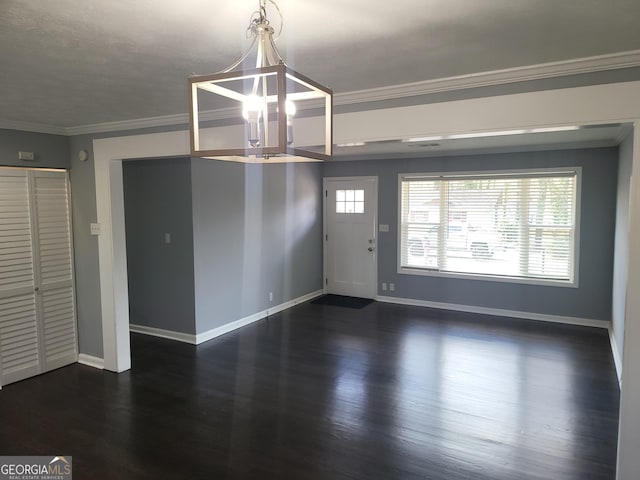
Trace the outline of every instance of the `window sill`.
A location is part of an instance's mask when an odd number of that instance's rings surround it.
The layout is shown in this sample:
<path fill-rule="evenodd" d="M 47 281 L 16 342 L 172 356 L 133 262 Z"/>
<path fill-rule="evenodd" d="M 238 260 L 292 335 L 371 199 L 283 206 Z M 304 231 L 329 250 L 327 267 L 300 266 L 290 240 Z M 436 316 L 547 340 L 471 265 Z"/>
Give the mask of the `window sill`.
<path fill-rule="evenodd" d="M 578 281 L 548 279 L 540 278 L 504 276 L 500 276 L 485 274 L 462 273 L 456 272 L 445 272 L 436 270 L 410 267 L 398 267 L 397 274 L 435 277 L 457 279 L 495 282 L 502 283 L 513 283 L 527 285 L 547 286 L 567 288 L 578 288 Z"/>

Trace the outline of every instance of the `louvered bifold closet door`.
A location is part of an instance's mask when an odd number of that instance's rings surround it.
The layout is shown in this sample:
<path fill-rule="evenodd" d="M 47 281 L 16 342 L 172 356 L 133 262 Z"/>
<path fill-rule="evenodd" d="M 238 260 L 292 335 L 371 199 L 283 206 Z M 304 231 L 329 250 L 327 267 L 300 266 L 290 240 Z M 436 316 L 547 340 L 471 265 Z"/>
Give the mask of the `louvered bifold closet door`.
<path fill-rule="evenodd" d="M 66 172 L 56 171 L 35 171 L 30 171 L 34 201 L 32 210 L 35 217 L 34 232 L 36 278 L 41 314 L 43 371 L 54 369 L 77 361 L 78 356 L 77 349 L 76 324 L 73 273 L 73 258 L 71 234 L 69 196 Z"/>
<path fill-rule="evenodd" d="M 36 312 L 35 279 L 33 265 L 33 255 L 28 178 L 27 171 L 21 170 L 1 169 L 0 174 L 0 384 L 5 385 L 38 374 L 40 370 L 39 341 Z"/>

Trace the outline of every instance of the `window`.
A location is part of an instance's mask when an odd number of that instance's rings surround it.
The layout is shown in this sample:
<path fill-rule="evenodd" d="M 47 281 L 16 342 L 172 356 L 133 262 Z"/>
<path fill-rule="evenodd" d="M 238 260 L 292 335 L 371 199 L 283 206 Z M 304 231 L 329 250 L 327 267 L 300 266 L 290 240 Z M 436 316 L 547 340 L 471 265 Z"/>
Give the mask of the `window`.
<path fill-rule="evenodd" d="M 356 190 L 336 190 L 336 213 L 364 213 L 364 189 L 358 189 Z"/>
<path fill-rule="evenodd" d="M 576 265 L 575 260 L 577 240 L 576 220 L 578 213 L 577 202 L 580 168 L 568 170 L 522 171 L 441 175 L 400 175 L 400 238 L 399 271 L 403 273 L 483 276 L 536 283 L 556 282 L 574 284 Z"/>

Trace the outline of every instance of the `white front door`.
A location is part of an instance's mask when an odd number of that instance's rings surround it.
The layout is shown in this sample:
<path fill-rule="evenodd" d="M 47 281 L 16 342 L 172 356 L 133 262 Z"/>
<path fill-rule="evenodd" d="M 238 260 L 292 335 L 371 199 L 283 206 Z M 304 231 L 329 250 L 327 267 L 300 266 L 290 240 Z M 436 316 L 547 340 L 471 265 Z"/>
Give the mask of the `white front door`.
<path fill-rule="evenodd" d="M 325 221 L 325 285 L 327 293 L 365 298 L 374 298 L 376 294 L 377 275 L 376 262 L 377 177 L 361 177 L 359 178 L 325 178 L 325 199 L 324 203 Z"/>

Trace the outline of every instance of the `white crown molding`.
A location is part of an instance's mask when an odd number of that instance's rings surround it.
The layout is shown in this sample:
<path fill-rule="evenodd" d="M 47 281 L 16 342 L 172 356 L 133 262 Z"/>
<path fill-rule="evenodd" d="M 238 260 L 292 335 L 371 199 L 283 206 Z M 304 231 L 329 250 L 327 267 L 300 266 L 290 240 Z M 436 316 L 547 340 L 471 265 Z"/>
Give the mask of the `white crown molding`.
<path fill-rule="evenodd" d="M 71 136 L 87 134 L 102 133 L 121 131 L 125 131 L 135 129 L 151 128 L 184 124 L 189 124 L 189 114 L 178 114 L 143 118 L 128 120 L 85 125 L 65 128 L 65 135 Z"/>
<path fill-rule="evenodd" d="M 189 125 L 189 113 L 179 114 L 111 122 L 64 128 L 64 134 L 70 136 L 86 134 L 114 132 L 117 131 L 125 131 L 135 129 L 152 128 L 168 126 L 185 125 Z M 209 121 L 222 120 L 234 118 L 237 110 L 233 108 L 225 108 L 216 110 L 203 112 L 200 118 L 201 121 Z"/>
<path fill-rule="evenodd" d="M 349 105 L 433 94 L 520 82 L 627 68 L 640 67 L 640 50 L 622 52 L 568 60 L 450 77 L 335 94 L 334 106 Z M 4 120 L 0 119 L 0 128 L 21 130 L 70 136 L 182 125 L 187 125 L 190 121 L 187 113 L 69 127 L 60 127 L 48 125 Z M 202 120 L 222 120 L 232 118 L 236 113 L 235 109 L 227 108 L 208 112 L 203 115 Z"/>
<path fill-rule="evenodd" d="M 566 76 L 602 71 L 636 67 L 640 66 L 640 50 L 632 51 L 540 64 L 436 79 L 345 93 L 336 95 L 335 101 L 336 105 L 343 105 L 377 101 L 445 92 L 527 81 Z"/>

